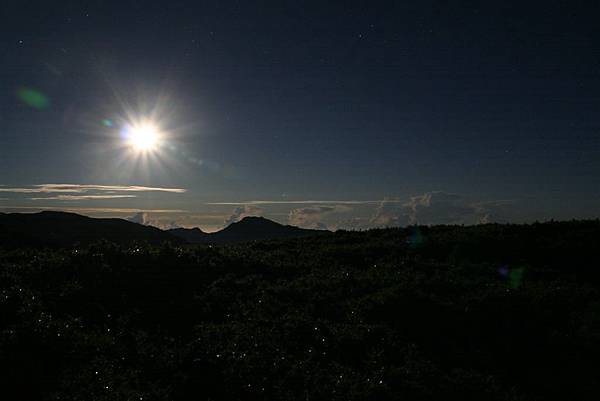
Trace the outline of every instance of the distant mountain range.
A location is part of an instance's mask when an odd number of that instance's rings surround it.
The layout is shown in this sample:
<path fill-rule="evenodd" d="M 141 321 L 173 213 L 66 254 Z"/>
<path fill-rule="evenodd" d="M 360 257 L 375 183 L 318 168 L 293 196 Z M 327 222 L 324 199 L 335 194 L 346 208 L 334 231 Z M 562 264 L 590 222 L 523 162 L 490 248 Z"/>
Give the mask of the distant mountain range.
<path fill-rule="evenodd" d="M 242 242 L 252 240 L 281 239 L 297 238 L 317 235 L 329 232 L 324 230 L 318 230 L 304 229 L 293 226 L 280 224 L 262 217 L 246 217 L 238 222 L 233 223 L 221 230 L 213 233 L 206 233 L 198 228 L 187 229 L 183 228 L 179 228 L 167 230 L 168 233 L 183 239 L 190 243 L 211 243 L 220 244 Z"/>
<path fill-rule="evenodd" d="M 25 214 L 20 213 L 0 214 L 0 246 L 15 247 L 48 246 L 69 246 L 77 244 L 85 244 L 104 239 L 115 243 L 126 244 L 137 242 L 146 242 L 152 244 L 167 242 L 183 244 L 187 243 L 222 244 L 269 239 L 284 239 L 311 236 L 325 233 L 329 231 L 303 229 L 287 225 L 283 225 L 261 217 L 247 217 L 238 222 L 232 224 L 220 231 L 212 233 L 206 233 L 197 228 L 191 229 L 180 228 L 164 231 L 154 227 L 142 225 L 118 218 L 93 218 L 72 213 L 48 211 L 37 213 Z"/>
<path fill-rule="evenodd" d="M 65 246 L 88 243 L 103 239 L 118 243 L 129 243 L 137 241 L 142 241 L 155 244 L 167 241 L 178 242 L 173 236 L 155 227 L 145 226 L 117 218 L 92 218 L 72 213 L 49 211 L 44 211 L 39 213 L 22 213 L 0 214 L 0 245 L 11 246 Z"/>

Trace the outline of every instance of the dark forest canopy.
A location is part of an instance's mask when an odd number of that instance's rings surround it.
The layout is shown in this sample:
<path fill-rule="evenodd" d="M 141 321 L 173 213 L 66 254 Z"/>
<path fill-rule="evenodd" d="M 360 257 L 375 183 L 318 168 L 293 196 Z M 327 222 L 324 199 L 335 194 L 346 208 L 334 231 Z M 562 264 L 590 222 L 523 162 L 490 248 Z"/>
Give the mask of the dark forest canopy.
<path fill-rule="evenodd" d="M 224 400 L 441 400 L 595 400 L 600 390 L 598 360 L 600 356 L 600 223 L 594 220 L 523 225 L 437 226 L 336 233 L 326 236 L 279 241 L 263 241 L 232 246 L 124 245 L 102 242 L 80 248 L 4 250 L 0 255 L 0 363 L 6 373 L 0 377 L 3 394 L 16 393 L 23 400 L 180 400 L 201 399 Z"/>

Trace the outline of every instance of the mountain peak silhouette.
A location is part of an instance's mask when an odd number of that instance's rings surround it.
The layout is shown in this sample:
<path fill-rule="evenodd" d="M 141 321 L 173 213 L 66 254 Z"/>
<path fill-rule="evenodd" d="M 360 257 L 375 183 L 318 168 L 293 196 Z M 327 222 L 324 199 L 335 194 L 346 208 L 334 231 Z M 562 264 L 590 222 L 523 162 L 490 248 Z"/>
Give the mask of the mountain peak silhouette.
<path fill-rule="evenodd" d="M 44 211 L 37 213 L 0 213 L 0 244 L 11 247 L 16 246 L 45 246 L 60 247 L 91 243 L 100 240 L 105 240 L 122 244 L 130 244 L 136 242 L 144 242 L 155 244 L 166 242 L 223 244 L 259 240 L 296 238 L 323 234 L 329 231 L 304 229 L 278 223 L 262 217 L 246 217 L 214 233 L 207 233 L 198 228 L 179 228 L 164 231 L 158 228 L 144 225 L 117 218 L 94 218 L 73 213 L 58 211 Z"/>
<path fill-rule="evenodd" d="M 305 229 L 293 226 L 281 224 L 263 217 L 255 216 L 248 216 L 238 221 L 232 223 L 223 229 L 213 233 L 205 233 L 198 229 L 183 229 L 183 228 L 168 230 L 168 232 L 185 240 L 192 243 L 212 243 L 219 244 L 241 242 L 257 240 L 278 239 L 299 238 L 327 233 L 329 231 L 323 230 L 317 230 Z"/>

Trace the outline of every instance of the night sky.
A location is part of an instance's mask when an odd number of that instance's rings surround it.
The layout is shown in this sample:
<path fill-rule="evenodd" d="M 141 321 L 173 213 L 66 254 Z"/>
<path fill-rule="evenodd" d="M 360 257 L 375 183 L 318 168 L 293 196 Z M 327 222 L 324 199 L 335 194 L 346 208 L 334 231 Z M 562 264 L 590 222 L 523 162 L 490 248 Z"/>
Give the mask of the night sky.
<path fill-rule="evenodd" d="M 600 213 L 600 6 L 595 2 L 550 1 L 540 2 L 302 2 L 198 1 L 194 2 L 99 1 L 93 2 L 4 2 L 0 7 L 0 211 L 67 210 L 93 216 L 118 216 L 161 227 L 198 226 L 211 232 L 246 215 L 263 215 L 279 222 L 307 227 L 352 228 L 414 224 L 508 222 L 598 217 Z M 154 128 L 159 141 L 148 149 L 132 147 L 127 135 L 142 123 Z"/>

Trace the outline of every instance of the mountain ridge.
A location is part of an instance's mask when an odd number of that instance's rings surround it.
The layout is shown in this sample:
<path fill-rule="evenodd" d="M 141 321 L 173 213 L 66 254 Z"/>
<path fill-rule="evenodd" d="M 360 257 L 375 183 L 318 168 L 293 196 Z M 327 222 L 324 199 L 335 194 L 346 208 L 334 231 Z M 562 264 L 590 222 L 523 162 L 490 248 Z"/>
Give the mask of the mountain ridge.
<path fill-rule="evenodd" d="M 124 244 L 132 243 L 136 241 L 143 241 L 153 244 L 157 244 L 165 242 L 182 243 L 181 239 L 173 236 L 155 227 L 140 225 L 120 218 L 94 218 L 73 213 L 58 211 L 44 211 L 37 213 L 12 213 L 0 214 L 0 245 L 11 246 L 70 246 L 78 244 L 85 244 L 104 239 L 114 242 Z"/>
<path fill-rule="evenodd" d="M 207 233 L 196 227 L 191 229 L 179 228 L 167 230 L 170 234 L 180 237 L 191 243 L 210 243 L 221 244 L 241 242 L 256 240 L 283 239 L 298 238 L 329 233 L 327 230 L 320 230 L 306 229 L 288 225 L 281 224 L 263 217 L 253 216 L 247 216 L 237 222 L 232 223 L 221 230 L 213 233 Z"/>
<path fill-rule="evenodd" d="M 238 243 L 257 240 L 298 238 L 329 233 L 323 230 L 313 230 L 280 224 L 262 217 L 247 217 L 213 233 L 207 233 L 196 227 L 191 229 L 181 228 L 166 230 L 117 218 L 95 218 L 68 212 L 56 211 L 44 211 L 36 213 L 0 213 L 0 246 L 15 247 L 36 247 L 41 246 L 60 247 L 91 243 L 102 239 L 121 244 L 131 244 L 137 242 L 156 244 L 167 242 L 178 244 L 221 244 Z"/>

